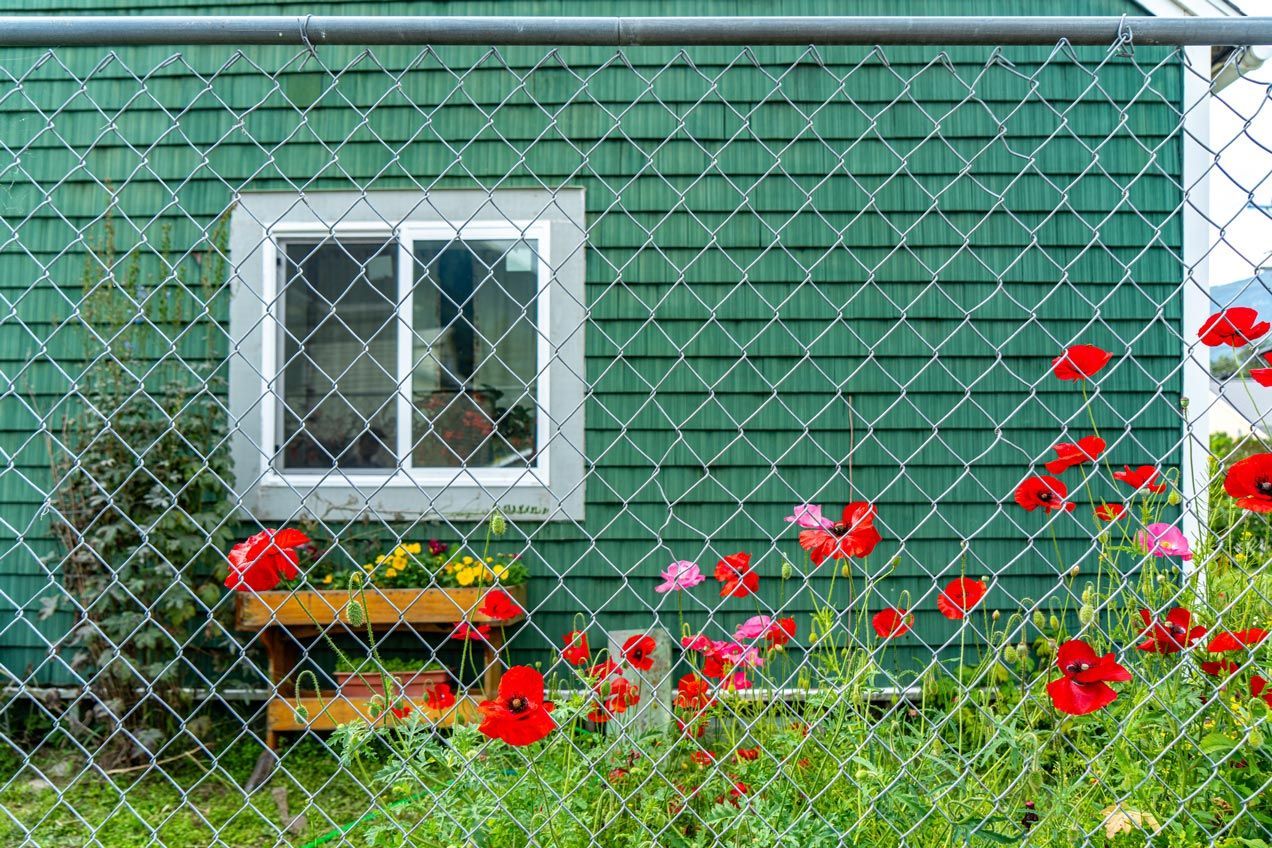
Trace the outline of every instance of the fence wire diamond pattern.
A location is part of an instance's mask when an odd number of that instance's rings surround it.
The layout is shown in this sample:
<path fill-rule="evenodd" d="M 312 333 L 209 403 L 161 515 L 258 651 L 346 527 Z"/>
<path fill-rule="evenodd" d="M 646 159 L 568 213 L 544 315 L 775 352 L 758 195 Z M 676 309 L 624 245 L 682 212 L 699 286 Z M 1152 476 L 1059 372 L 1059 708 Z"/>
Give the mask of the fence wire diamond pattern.
<path fill-rule="evenodd" d="M 0 54 L 0 353 L 3 357 L 0 636 L 5 677 L 0 831 L 11 845 L 980 845 L 1262 845 L 1272 840 L 1268 750 L 1268 464 L 1258 410 L 1269 299 L 1266 242 L 1243 237 L 1252 210 L 1211 204 L 1218 181 L 1256 199 L 1269 177 L 1254 118 L 1232 138 L 1211 142 L 1214 115 L 1240 112 L 1193 49 L 1135 45 L 1131 29 L 1106 50 L 1067 43 L 1050 46 L 743 47 L 9 48 Z M 1215 276 L 1238 257 L 1248 279 Z M 1224 434 L 1233 408 L 1251 422 Z M 1238 70 L 1240 50 L 1212 71 Z"/>

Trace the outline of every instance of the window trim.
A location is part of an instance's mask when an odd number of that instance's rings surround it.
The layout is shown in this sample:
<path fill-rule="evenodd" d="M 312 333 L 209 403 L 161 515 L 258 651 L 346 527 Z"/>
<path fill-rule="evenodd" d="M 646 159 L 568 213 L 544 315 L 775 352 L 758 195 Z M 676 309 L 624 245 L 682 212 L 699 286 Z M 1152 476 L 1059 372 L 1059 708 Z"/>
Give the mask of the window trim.
<path fill-rule="evenodd" d="M 236 492 L 241 508 L 257 520 L 356 520 L 370 515 L 382 520 L 482 520 L 495 508 L 524 521 L 575 521 L 584 519 L 586 473 L 584 411 L 587 394 L 584 332 L 588 312 L 585 301 L 585 200 L 582 188 L 537 189 L 492 189 L 341 191 L 263 191 L 238 194 L 230 222 L 230 300 L 229 405 Z M 529 239 L 538 242 L 536 433 L 537 462 L 532 468 L 325 469 L 285 470 L 277 467 L 281 349 L 285 316 L 280 310 L 282 280 L 276 274 L 280 243 L 298 239 L 364 238 L 385 239 L 398 237 L 398 292 L 414 281 L 414 259 L 400 261 L 420 240 Z M 396 366 L 411 362 L 413 333 L 399 333 Z M 399 383 L 397 405 L 410 409 L 410 385 Z M 397 319 L 413 318 L 413 301 L 403 305 L 399 296 Z"/>
<path fill-rule="evenodd" d="M 533 487 L 551 485 L 551 444 L 545 419 L 550 406 L 551 227 L 550 221 L 468 222 L 440 221 L 407 221 L 395 227 L 383 222 L 342 222 L 329 226 L 313 223 L 279 223 L 268 229 L 262 248 L 262 293 L 267 306 L 262 332 L 261 396 L 274 399 L 261 409 L 261 444 L 279 446 L 282 440 L 280 408 L 284 401 L 281 386 L 283 367 L 281 351 L 286 338 L 283 297 L 279 277 L 283 246 L 290 241 L 395 240 L 398 254 L 394 324 L 397 328 L 395 374 L 397 385 L 395 404 L 397 431 L 395 448 L 396 469 L 343 471 L 333 480 L 332 469 L 297 470 L 281 468 L 281 451 L 261 452 L 261 478 L 264 485 L 291 483 L 310 486 L 425 487 L 458 485 Z M 489 240 L 536 241 L 536 309 L 536 461 L 533 467 L 503 468 L 487 466 L 449 468 L 413 465 L 413 380 L 412 355 L 415 273 L 414 246 L 417 241 L 466 241 Z"/>

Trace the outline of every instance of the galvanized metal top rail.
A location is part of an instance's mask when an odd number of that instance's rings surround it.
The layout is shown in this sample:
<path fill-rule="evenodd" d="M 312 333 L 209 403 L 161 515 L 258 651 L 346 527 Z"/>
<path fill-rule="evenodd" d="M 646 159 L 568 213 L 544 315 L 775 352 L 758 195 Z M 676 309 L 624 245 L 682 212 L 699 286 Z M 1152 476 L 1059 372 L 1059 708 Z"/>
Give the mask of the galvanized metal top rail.
<path fill-rule="evenodd" d="M 1218 18 L 1098 17 L 603 17 L 199 16 L 39 17 L 11 16 L 0 18 L 0 46 L 115 46 L 152 44 L 305 45 L 465 44 L 472 45 L 690 45 L 927 44 L 950 45 L 999 44 L 1053 44 L 1063 39 L 1075 44 L 1105 45 L 1129 37 L 1138 45 L 1237 45 L 1272 44 L 1272 17 Z"/>

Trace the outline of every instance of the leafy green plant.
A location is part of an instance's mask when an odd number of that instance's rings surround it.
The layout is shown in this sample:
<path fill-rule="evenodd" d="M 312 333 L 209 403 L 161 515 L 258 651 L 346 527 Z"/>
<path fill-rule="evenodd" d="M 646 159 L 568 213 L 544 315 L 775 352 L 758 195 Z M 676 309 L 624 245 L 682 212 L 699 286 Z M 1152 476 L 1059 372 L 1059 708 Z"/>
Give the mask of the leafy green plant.
<path fill-rule="evenodd" d="M 124 762 L 157 749 L 179 726 L 174 716 L 187 715 L 192 670 L 216 668 L 225 656 L 199 634 L 207 625 L 207 611 L 219 601 L 223 562 L 217 553 L 229 543 L 225 481 L 231 477 L 216 325 L 188 336 L 188 319 L 213 308 L 223 286 L 227 218 L 220 220 L 200 253 L 185 261 L 171 262 L 166 231 L 157 258 L 135 250 L 119 257 L 110 220 L 85 263 L 82 298 L 75 322 L 85 342 L 84 368 L 61 409 L 65 421 L 58 439 L 50 441 L 54 486 L 52 529 L 64 549 L 49 560 L 59 573 L 64 594 L 46 598 L 43 615 L 69 608 L 76 620 L 59 647 L 93 696 L 85 701 L 76 732 L 91 742 L 105 764 Z M 177 355 L 178 346 L 201 344 L 200 355 Z M 197 276 L 190 280 L 189 265 L 197 264 Z"/>

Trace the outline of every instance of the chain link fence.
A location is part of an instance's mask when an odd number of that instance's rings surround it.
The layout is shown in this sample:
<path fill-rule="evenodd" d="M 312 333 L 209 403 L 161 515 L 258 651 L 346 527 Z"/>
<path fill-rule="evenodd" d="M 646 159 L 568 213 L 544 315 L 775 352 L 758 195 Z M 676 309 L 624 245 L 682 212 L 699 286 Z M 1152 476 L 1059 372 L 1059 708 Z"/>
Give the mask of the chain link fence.
<path fill-rule="evenodd" d="M 0 52 L 0 498 L 3 707 L 0 830 L 7 845 L 1224 845 L 1272 844 L 1268 547 L 1264 345 L 1269 337 L 1267 88 L 1248 49 L 1182 45 L 1257 41 L 1266 22 L 1075 19 L 974 20 L 250 19 L 156 21 L 14 20 Z"/>

